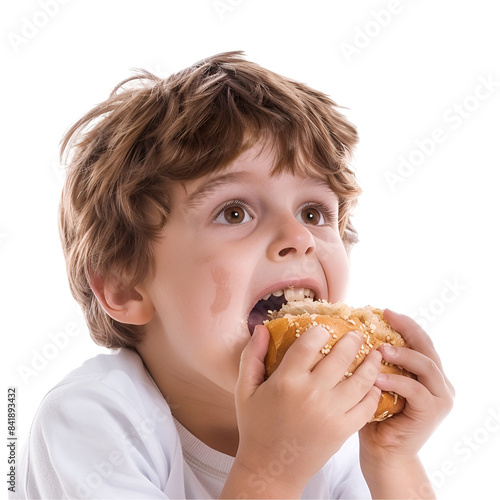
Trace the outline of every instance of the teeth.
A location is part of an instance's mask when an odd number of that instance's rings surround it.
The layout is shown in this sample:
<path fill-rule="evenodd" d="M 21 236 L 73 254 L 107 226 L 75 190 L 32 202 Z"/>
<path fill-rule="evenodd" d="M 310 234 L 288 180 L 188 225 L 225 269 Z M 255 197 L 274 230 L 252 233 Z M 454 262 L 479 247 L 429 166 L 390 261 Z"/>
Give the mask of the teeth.
<path fill-rule="evenodd" d="M 313 291 L 309 289 L 305 288 L 294 288 L 290 288 L 278 290 L 274 292 L 263 297 L 263 300 L 267 300 L 271 295 L 279 297 L 284 295 L 287 302 L 298 301 L 306 299 L 304 298 L 309 298 L 314 299 L 315 295 Z"/>
<path fill-rule="evenodd" d="M 285 296 L 285 299 L 289 302 L 297 300 L 300 300 L 301 290 L 302 289 L 298 289 L 296 290 L 291 288 L 287 288 L 284 292 Z M 302 299 L 303 297 L 303 292 L 302 294 Z"/>

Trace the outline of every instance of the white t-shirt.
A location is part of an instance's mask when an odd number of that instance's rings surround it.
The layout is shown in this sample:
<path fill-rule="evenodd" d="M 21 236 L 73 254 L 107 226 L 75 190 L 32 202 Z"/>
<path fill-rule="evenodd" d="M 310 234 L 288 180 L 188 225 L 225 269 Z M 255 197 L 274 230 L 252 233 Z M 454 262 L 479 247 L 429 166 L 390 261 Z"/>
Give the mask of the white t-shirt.
<path fill-rule="evenodd" d="M 100 499 L 157 499 L 218 498 L 232 465 L 234 458 L 210 448 L 190 433 L 173 418 L 170 409 L 136 351 L 121 348 L 116 354 L 103 354 L 90 359 L 69 374 L 46 395 L 37 412 L 17 470 L 16 493 L 10 496 L 15 499 L 50 499 L 73 498 Z M 309 482 L 303 493 L 303 498 L 372 498 L 359 468 L 357 436 L 352 436 L 331 460 Z M 286 463 L 274 467 L 253 478 L 255 487 L 264 488 Z M 295 451 L 291 442 L 288 457 L 293 457 Z"/>

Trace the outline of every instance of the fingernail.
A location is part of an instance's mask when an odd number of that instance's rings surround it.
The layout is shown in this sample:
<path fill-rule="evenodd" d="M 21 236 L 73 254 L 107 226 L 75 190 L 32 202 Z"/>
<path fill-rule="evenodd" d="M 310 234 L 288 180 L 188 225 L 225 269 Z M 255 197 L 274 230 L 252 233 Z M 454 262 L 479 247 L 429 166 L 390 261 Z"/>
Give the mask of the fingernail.
<path fill-rule="evenodd" d="M 262 325 L 256 325 L 254 328 L 254 330 L 252 334 L 252 338 L 254 336 L 258 336 L 259 334 L 258 335 L 259 327 Z"/>
<path fill-rule="evenodd" d="M 384 353 L 390 356 L 392 356 L 396 355 L 397 351 L 391 344 L 386 344 L 388 343 L 384 344 L 383 345 Z"/>
<path fill-rule="evenodd" d="M 354 334 L 360 338 L 362 339 L 363 337 L 361 333 L 357 330 L 353 330 L 348 333 L 352 333 Z"/>
<path fill-rule="evenodd" d="M 375 382 L 383 383 L 387 382 L 387 375 L 383 373 L 379 373 L 377 377 Z"/>

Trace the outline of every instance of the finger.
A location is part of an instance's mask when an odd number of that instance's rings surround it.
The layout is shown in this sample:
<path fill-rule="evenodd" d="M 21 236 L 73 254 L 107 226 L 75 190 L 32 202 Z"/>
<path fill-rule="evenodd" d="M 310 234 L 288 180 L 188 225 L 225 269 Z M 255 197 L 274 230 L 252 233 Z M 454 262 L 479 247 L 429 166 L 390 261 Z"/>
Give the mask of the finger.
<path fill-rule="evenodd" d="M 407 399 L 409 403 L 415 407 L 420 400 L 421 403 L 418 409 L 425 409 L 429 401 L 433 396 L 423 384 L 412 378 L 396 374 L 380 373 L 375 381 L 375 385 L 382 390 L 394 392 Z"/>
<path fill-rule="evenodd" d="M 383 316 L 390 325 L 393 328 L 400 333 L 408 343 L 412 349 L 420 352 L 433 360 L 442 372 L 442 364 L 439 356 L 434 347 L 432 340 L 421 326 L 411 318 L 405 315 L 397 313 L 385 308 Z"/>
<path fill-rule="evenodd" d="M 374 415 L 377 409 L 380 398 L 381 390 L 378 386 L 373 386 L 366 394 L 361 401 L 344 414 L 355 423 L 358 430 L 366 424 Z"/>
<path fill-rule="evenodd" d="M 385 344 L 379 347 L 385 361 L 402 367 L 414 374 L 418 376 L 418 381 L 424 385 L 433 396 L 442 396 L 448 393 L 447 382 L 441 370 L 432 359 L 417 351 L 402 347 L 396 347 L 389 344 Z"/>
<path fill-rule="evenodd" d="M 242 352 L 240 360 L 239 376 L 236 387 L 237 394 L 242 394 L 245 398 L 254 393 L 258 386 L 263 383 L 265 371 L 264 359 L 267 352 L 270 334 L 266 327 L 262 325 L 256 326 L 253 334 Z"/>
<path fill-rule="evenodd" d="M 451 394 L 455 396 L 455 389 L 444 372 L 441 360 L 435 349 L 431 339 L 420 325 L 411 318 L 402 314 L 399 314 L 386 308 L 384 312 L 384 317 L 394 329 L 400 332 L 407 341 L 411 348 L 422 353 L 433 360 L 442 372 L 444 379 Z"/>
<path fill-rule="evenodd" d="M 323 382 L 328 388 L 332 388 L 337 384 L 347 371 L 355 358 L 363 342 L 363 337 L 356 329 L 343 335 L 333 347 L 330 353 L 316 365 L 312 371 L 314 377 L 318 379 L 318 383 Z"/>
<path fill-rule="evenodd" d="M 353 375 L 340 383 L 334 389 L 337 401 L 346 401 L 348 405 L 346 411 L 351 408 L 363 399 L 373 386 L 382 366 L 382 354 L 376 350 L 372 350 L 367 356 L 361 364 L 356 370 Z"/>
<path fill-rule="evenodd" d="M 328 341 L 330 334 L 325 328 L 318 326 L 313 326 L 301 334 L 297 340 L 289 347 L 276 371 L 280 370 L 281 372 L 288 371 L 293 375 L 310 373 L 310 368 L 318 354 Z"/>

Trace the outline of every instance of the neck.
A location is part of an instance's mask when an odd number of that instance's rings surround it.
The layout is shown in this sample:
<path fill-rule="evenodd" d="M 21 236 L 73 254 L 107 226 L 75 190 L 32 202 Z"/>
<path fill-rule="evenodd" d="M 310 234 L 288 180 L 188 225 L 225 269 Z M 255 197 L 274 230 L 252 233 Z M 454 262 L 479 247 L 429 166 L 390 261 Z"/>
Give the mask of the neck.
<path fill-rule="evenodd" d="M 203 380 L 193 382 L 193 377 L 189 375 L 179 376 L 174 364 L 166 363 L 164 358 L 159 358 L 146 349 L 138 347 L 137 350 L 156 384 L 170 408 L 173 415 L 189 432 L 211 448 L 231 456 L 235 456 L 238 446 L 239 439 L 234 400 L 234 395 L 211 383 Z"/>
<path fill-rule="evenodd" d="M 234 406 L 225 406 L 214 401 L 209 403 L 191 400 L 187 402 L 185 399 L 183 405 L 178 407 L 172 411 L 174 416 L 185 428 L 209 447 L 218 451 L 234 457 L 238 447 L 239 439 Z"/>

